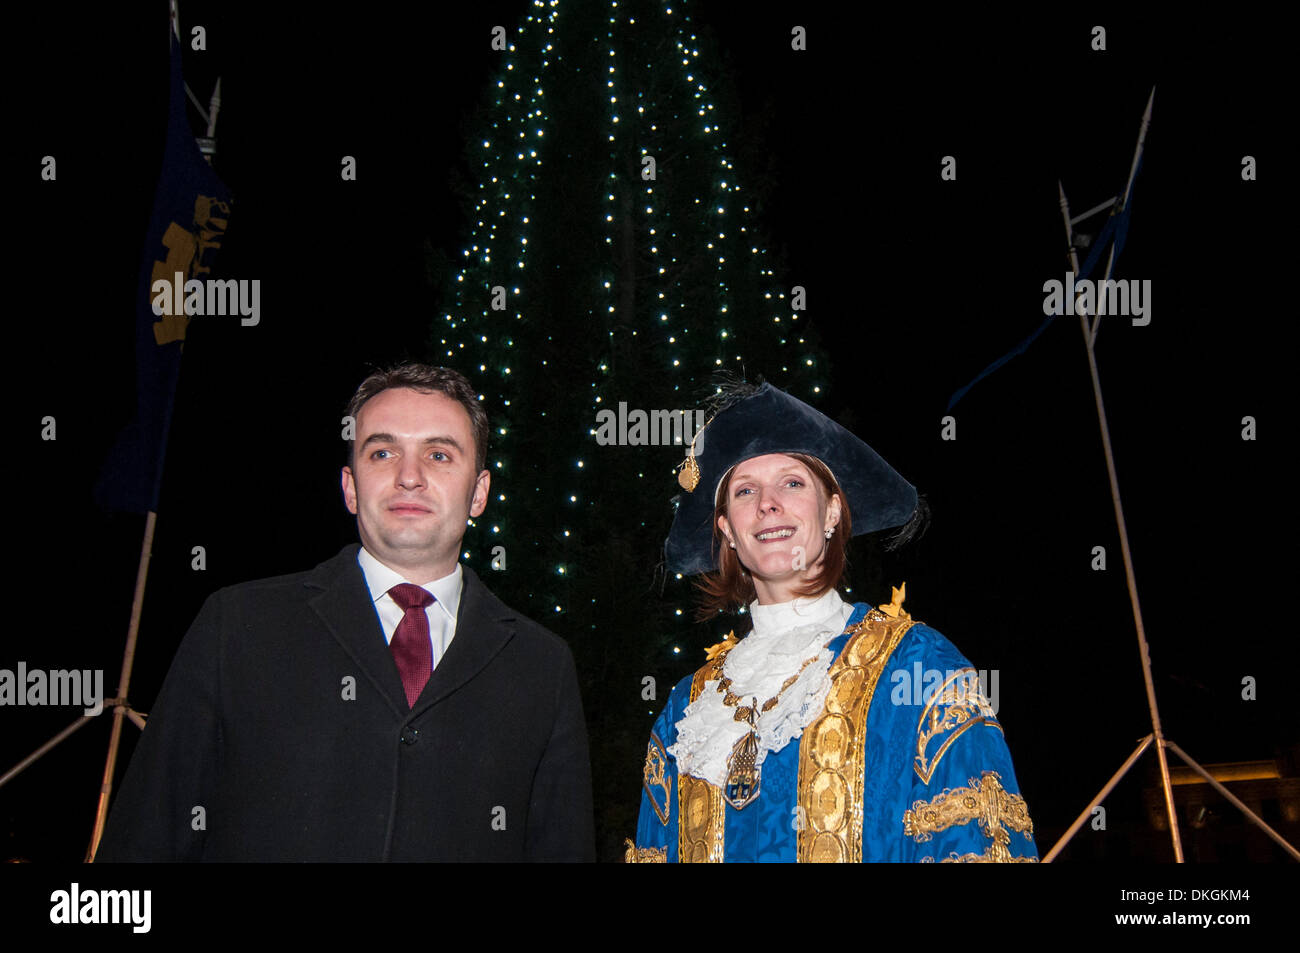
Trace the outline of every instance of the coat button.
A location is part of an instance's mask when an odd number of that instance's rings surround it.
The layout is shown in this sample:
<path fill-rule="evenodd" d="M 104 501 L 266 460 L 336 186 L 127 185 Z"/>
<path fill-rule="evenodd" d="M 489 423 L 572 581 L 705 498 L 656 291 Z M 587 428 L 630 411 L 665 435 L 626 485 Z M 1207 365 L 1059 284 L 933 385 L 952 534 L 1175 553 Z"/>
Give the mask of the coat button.
<path fill-rule="evenodd" d="M 408 725 L 403 727 L 400 735 L 400 739 L 403 744 L 410 745 L 417 743 L 419 736 L 419 730 Z"/>

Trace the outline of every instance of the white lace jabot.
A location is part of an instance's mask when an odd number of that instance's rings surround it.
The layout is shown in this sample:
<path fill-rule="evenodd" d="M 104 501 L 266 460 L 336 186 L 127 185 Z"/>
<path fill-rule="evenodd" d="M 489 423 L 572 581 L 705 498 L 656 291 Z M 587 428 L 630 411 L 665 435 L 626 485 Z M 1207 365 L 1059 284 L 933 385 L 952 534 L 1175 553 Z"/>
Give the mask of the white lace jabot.
<path fill-rule="evenodd" d="M 824 646 L 843 632 L 854 608 L 833 589 L 815 599 L 805 598 L 777 604 L 761 605 L 756 601 L 748 607 L 754 623 L 754 630 L 729 651 L 723 664 L 723 674 L 731 680 L 730 690 L 742 698 L 740 706 L 756 698 L 760 707 L 779 692 L 783 683 L 798 672 L 800 677 L 780 695 L 777 705 L 757 718 L 758 764 L 762 764 L 768 752 L 776 752 L 801 735 L 805 727 L 821 713 L 830 685 L 828 674 L 833 654 Z M 736 706 L 726 706 L 716 680 L 706 682 L 698 699 L 687 706 L 678 724 L 677 741 L 668 751 L 677 760 L 678 770 L 722 787 L 727 777 L 727 760 L 736 742 L 749 732 L 748 723 L 735 721 Z M 814 661 L 802 668 L 811 657 Z"/>

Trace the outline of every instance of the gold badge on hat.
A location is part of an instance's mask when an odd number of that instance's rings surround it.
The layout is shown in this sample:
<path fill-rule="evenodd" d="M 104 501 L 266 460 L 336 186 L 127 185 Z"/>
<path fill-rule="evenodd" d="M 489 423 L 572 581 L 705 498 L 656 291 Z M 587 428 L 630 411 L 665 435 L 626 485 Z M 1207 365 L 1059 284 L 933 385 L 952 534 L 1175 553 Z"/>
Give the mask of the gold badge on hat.
<path fill-rule="evenodd" d="M 686 459 L 679 466 L 678 480 L 683 489 L 689 492 L 693 492 L 700 482 L 701 474 L 700 468 L 695 455 L 695 443 L 705 428 L 702 427 L 692 438 Z"/>
<path fill-rule="evenodd" d="M 694 456 L 693 445 L 686 459 L 679 467 L 678 480 L 680 485 L 688 492 L 693 492 L 700 482 L 700 468 Z"/>

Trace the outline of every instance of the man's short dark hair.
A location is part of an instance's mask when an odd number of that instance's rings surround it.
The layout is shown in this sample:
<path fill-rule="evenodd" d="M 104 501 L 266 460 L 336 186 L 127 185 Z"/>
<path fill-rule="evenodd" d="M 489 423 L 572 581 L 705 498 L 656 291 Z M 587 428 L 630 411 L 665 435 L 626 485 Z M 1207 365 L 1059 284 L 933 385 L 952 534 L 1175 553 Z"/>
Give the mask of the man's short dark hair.
<path fill-rule="evenodd" d="M 396 388 L 407 388 L 422 393 L 439 392 L 457 401 L 465 408 L 471 423 L 475 445 L 475 474 L 485 469 L 489 432 L 488 418 L 476 391 L 465 377 L 456 370 L 415 363 L 406 363 L 386 370 L 376 371 L 363 381 L 351 399 L 345 412 L 356 423 L 363 404 L 383 391 Z M 349 466 L 355 466 L 356 435 L 349 443 Z"/>

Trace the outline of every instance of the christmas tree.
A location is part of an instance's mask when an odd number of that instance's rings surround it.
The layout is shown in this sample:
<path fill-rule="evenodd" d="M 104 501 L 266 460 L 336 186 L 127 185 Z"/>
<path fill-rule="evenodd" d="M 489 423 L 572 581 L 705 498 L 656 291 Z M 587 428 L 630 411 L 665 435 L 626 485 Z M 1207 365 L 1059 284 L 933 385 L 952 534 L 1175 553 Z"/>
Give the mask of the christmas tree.
<path fill-rule="evenodd" d="M 825 385 L 824 364 L 795 282 L 788 283 L 758 226 L 761 195 L 751 195 L 736 159 L 734 96 L 684 4 L 674 2 L 551 3 L 536 2 L 516 31 L 493 36 L 501 65 L 471 123 L 463 196 L 471 227 L 460 261 L 441 274 L 444 303 L 432 329 L 433 359 L 464 371 L 480 390 L 493 429 L 487 464 L 493 479 L 487 511 L 466 530 L 463 557 L 505 602 L 564 636 L 575 651 L 590 725 L 600 854 L 608 859 L 635 826 L 639 766 L 649 728 L 674 682 L 704 661 L 700 649 L 727 632 L 729 620 L 697 626 L 689 582 L 665 577 L 659 565 L 678 487 L 674 475 L 694 431 L 707 419 L 700 409 L 721 371 L 774 384 L 815 405 Z"/>

